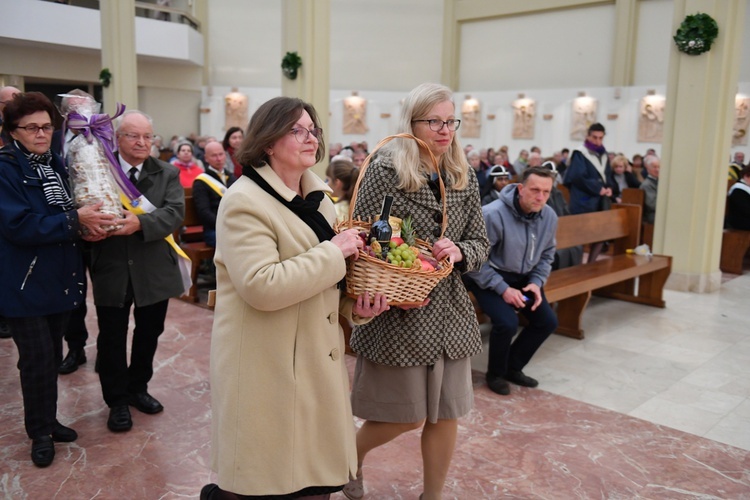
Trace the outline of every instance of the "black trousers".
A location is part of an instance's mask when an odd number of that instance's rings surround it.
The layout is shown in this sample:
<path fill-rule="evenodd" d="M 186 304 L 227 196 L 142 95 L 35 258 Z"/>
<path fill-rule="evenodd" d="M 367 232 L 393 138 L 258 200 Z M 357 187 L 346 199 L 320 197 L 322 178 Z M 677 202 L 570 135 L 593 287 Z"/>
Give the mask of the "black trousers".
<path fill-rule="evenodd" d="M 147 386 L 153 375 L 153 361 L 159 337 L 163 331 L 168 305 L 168 300 L 141 307 L 134 307 L 135 326 L 133 335 L 130 364 L 127 361 L 127 342 L 130 311 L 133 302 L 132 297 L 121 307 L 109 307 L 97 306 L 99 333 L 97 344 L 99 364 L 99 374 L 104 400 L 109 407 L 128 404 L 129 395 L 147 391 Z"/>
<path fill-rule="evenodd" d="M 473 293 L 484 313 L 491 318 L 492 326 L 489 350 L 487 375 L 493 377 L 504 377 L 508 370 L 522 371 L 523 369 L 550 334 L 556 330 L 558 324 L 556 316 L 541 288 L 542 301 L 535 311 L 531 311 L 531 299 L 524 308 L 517 312 L 515 308 L 507 303 L 494 290 L 480 289 L 471 279 L 466 279 L 467 288 Z M 525 276 L 509 273 L 503 273 L 504 280 L 512 287 L 520 290 L 528 284 L 528 280 Z M 518 314 L 523 315 L 528 321 L 528 325 L 519 333 L 514 341 L 519 324 Z"/>
<path fill-rule="evenodd" d="M 64 337 L 70 351 L 76 350 L 80 350 L 84 348 L 88 339 L 88 332 L 85 321 L 87 313 L 86 296 L 88 286 L 84 290 L 84 300 L 80 306 L 72 311 L 68 325 Z M 89 244 L 83 244 L 82 257 L 84 265 L 84 273 L 90 268 L 91 258 L 91 252 Z"/>
<path fill-rule="evenodd" d="M 58 370 L 62 360 L 62 339 L 70 313 L 66 312 L 45 316 L 21 318 L 7 318 L 19 355 L 18 367 L 20 376 L 24 407 L 24 418 L 27 435 L 32 439 L 51 435 L 56 420 L 58 392 L 57 388 Z"/>

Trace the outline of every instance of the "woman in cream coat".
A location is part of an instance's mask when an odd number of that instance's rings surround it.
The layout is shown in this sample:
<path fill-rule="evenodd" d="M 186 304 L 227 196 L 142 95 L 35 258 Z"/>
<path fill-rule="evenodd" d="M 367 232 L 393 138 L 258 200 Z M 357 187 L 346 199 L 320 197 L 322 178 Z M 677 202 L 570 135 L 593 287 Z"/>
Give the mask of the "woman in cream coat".
<path fill-rule="evenodd" d="M 331 227 L 337 216 L 333 204 L 325 194 L 331 189 L 308 168 L 324 157 L 322 134 L 314 107 L 298 99 L 282 97 L 264 103 L 252 117 L 239 156 L 244 172 L 224 196 L 218 212 L 216 257 L 217 297 L 211 347 L 212 432 L 212 467 L 218 474 L 218 485 L 208 484 L 201 490 L 201 498 L 235 498 L 239 495 L 279 495 L 283 498 L 324 498 L 343 487 L 356 472 L 357 457 L 342 334 L 337 320 L 340 312 L 358 325 L 388 308 L 385 297 L 377 295 L 372 306 L 367 294 L 355 300 L 343 298 L 338 285 L 346 272 L 345 257 L 356 256 L 362 243 L 354 229 L 335 235 Z"/>

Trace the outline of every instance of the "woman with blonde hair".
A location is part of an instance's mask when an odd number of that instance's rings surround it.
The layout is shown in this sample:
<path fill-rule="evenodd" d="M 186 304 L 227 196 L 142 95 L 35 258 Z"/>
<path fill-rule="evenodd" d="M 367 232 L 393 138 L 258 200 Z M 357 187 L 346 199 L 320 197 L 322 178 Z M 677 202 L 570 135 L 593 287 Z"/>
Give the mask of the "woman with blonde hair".
<path fill-rule="evenodd" d="M 628 170 L 631 168 L 628 160 L 625 156 L 620 154 L 615 156 L 611 162 L 615 187 L 613 191 L 613 195 L 619 204 L 622 200 L 622 191 L 627 188 L 638 188 L 641 183 L 633 172 Z"/>
<path fill-rule="evenodd" d="M 475 313 L 461 280 L 461 273 L 479 268 L 488 256 L 488 241 L 482 216 L 477 179 L 467 162 L 456 133 L 461 121 L 456 119 L 452 93 L 448 88 L 437 84 L 423 84 L 411 91 L 402 108 L 398 132 L 411 134 L 424 142 L 437 160 L 439 173 L 445 185 L 445 200 L 447 207 L 447 228 L 441 236 L 443 200 L 429 154 L 420 150 L 413 139 L 395 139 L 380 149 L 365 171 L 357 196 L 354 217 L 364 219 L 379 214 L 385 194 L 394 197 L 390 215 L 401 218 L 411 216 L 416 236 L 432 243 L 435 259 L 449 258 L 454 264 L 454 272 L 439 283 L 419 308 L 393 307 L 365 325 L 355 326 L 351 343 L 358 355 L 352 390 L 353 414 L 365 420 L 357 435 L 358 476 L 343 489 L 349 499 L 363 498 L 362 463 L 369 452 L 408 431 L 422 429 L 421 445 L 424 473 L 424 500 L 440 499 L 456 442 L 458 418 L 469 412 L 473 404 L 470 357 L 482 351 L 482 344 Z"/>

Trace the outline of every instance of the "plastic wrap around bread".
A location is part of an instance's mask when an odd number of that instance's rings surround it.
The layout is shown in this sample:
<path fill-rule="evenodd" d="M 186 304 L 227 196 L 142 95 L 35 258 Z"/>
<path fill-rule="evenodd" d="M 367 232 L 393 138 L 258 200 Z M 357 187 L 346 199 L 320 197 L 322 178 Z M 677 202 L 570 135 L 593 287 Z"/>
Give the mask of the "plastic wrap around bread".
<path fill-rule="evenodd" d="M 87 206 L 102 202 L 101 212 L 121 217 L 122 209 L 117 185 L 112 175 L 110 161 L 107 157 L 100 139 L 88 132 L 87 128 L 78 128 L 69 122 L 67 129 L 73 132 L 74 136 L 67 143 L 65 149 L 68 168 L 73 188 L 74 199 L 77 207 Z M 90 95 L 77 89 L 61 96 L 60 111 L 66 119 L 72 116 L 89 120 L 99 112 L 100 104 Z M 108 231 L 116 230 L 122 226 L 110 225 L 102 228 Z"/>

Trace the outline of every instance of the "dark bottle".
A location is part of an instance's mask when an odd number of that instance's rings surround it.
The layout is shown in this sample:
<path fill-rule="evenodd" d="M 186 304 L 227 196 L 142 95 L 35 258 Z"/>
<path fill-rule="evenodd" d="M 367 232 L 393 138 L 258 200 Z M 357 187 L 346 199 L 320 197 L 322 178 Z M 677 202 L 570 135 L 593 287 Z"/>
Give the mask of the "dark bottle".
<path fill-rule="evenodd" d="M 392 236 L 392 229 L 389 222 L 390 212 L 393 200 L 392 195 L 385 195 L 379 220 L 373 223 L 369 234 L 368 241 L 372 242 L 373 238 L 380 243 L 382 250 L 382 254 L 384 259 L 389 250 L 389 243 Z"/>

